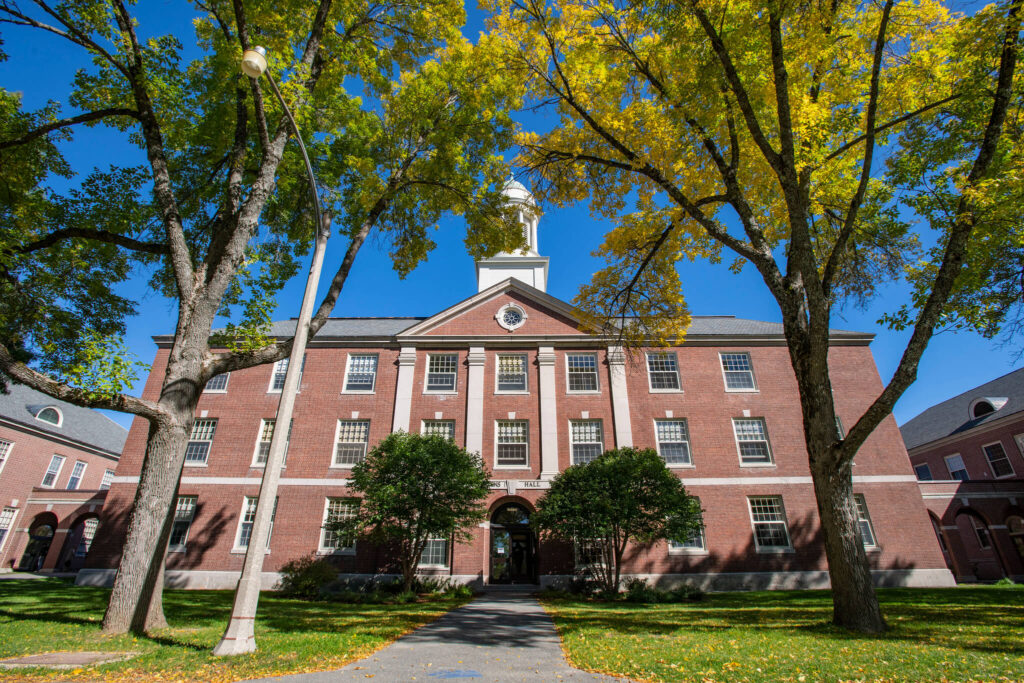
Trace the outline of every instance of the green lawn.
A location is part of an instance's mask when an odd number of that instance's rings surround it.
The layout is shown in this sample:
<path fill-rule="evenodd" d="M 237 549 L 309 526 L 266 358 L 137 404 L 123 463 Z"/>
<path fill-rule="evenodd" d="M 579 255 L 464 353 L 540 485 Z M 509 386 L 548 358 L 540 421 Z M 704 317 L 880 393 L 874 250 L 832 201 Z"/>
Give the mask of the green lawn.
<path fill-rule="evenodd" d="M 0 679 L 7 681 L 59 680 L 112 681 L 164 680 L 169 681 L 221 681 L 335 668 L 384 646 L 401 635 L 467 601 L 455 599 L 403 605 L 356 605 L 302 602 L 264 594 L 261 598 L 256 629 L 258 653 L 230 658 L 214 658 L 209 652 L 221 636 L 231 609 L 232 591 L 166 591 L 164 604 L 170 627 L 149 637 L 103 636 L 99 629 L 110 590 L 79 587 L 61 579 L 0 581 L 0 658 L 56 651 L 136 651 L 142 654 L 133 660 L 72 671 L 55 672 L 47 669 L 0 670 Z"/>
<path fill-rule="evenodd" d="M 576 667 L 648 681 L 1003 681 L 1024 681 L 1024 588 L 962 587 L 950 589 L 890 589 L 878 591 L 890 630 L 883 636 L 859 636 L 830 626 L 831 598 L 827 591 L 772 592 L 709 594 L 702 602 L 666 605 L 639 605 L 567 599 L 546 600 L 544 605 L 553 617 L 570 660 Z"/>

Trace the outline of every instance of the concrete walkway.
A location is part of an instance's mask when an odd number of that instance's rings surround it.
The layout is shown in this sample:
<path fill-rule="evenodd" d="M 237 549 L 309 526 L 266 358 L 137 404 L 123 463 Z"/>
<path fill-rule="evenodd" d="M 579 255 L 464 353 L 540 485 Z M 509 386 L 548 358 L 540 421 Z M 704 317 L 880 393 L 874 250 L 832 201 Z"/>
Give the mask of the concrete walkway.
<path fill-rule="evenodd" d="M 520 593 L 488 594 L 403 637 L 366 658 L 352 663 L 338 670 L 261 679 L 266 683 L 332 683 L 336 681 L 403 681 L 472 680 L 483 682 L 558 681 L 570 682 L 623 680 L 587 673 L 570 667 L 563 656 L 558 635 L 550 618 L 531 595 Z"/>

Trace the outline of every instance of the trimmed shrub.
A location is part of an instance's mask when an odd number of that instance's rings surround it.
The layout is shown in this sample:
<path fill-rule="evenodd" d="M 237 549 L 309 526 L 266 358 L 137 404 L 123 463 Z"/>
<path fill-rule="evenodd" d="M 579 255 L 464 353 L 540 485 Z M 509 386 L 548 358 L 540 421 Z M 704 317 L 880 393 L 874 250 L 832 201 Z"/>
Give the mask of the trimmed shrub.
<path fill-rule="evenodd" d="M 337 579 L 338 570 L 326 560 L 311 554 L 291 561 L 284 565 L 280 571 L 282 575 L 278 588 L 286 596 L 309 600 L 321 599 L 323 589 L 329 584 Z"/>

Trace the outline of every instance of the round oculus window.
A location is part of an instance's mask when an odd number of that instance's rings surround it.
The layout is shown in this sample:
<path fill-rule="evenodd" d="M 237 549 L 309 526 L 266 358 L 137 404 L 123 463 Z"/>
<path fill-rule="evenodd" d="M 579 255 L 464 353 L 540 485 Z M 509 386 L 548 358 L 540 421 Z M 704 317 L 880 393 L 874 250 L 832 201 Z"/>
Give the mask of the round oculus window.
<path fill-rule="evenodd" d="M 503 319 L 506 326 L 511 327 L 517 327 L 522 321 L 522 315 L 517 309 L 509 309 L 504 312 Z"/>
<path fill-rule="evenodd" d="M 497 313 L 495 317 L 500 326 L 507 330 L 512 331 L 523 325 L 527 317 L 526 313 L 522 309 L 517 306 L 509 304 L 501 308 Z"/>

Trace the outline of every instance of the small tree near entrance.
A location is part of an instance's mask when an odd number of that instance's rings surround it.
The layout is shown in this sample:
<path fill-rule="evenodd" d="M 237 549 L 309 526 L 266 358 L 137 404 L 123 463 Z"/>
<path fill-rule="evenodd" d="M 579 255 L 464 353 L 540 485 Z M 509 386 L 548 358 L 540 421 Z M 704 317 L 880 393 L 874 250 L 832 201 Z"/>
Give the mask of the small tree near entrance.
<path fill-rule="evenodd" d="M 617 594 L 620 584 L 622 556 L 628 543 L 647 543 L 663 539 L 687 539 L 699 531 L 702 519 L 698 501 L 687 494 L 682 484 L 653 449 L 622 448 L 606 451 L 590 463 L 571 466 L 552 480 L 551 487 L 538 503 L 533 522 L 542 536 L 573 543 L 592 557 L 591 568 L 602 590 Z"/>
<path fill-rule="evenodd" d="M 489 493 L 490 475 L 478 454 L 471 454 L 448 439 L 435 435 L 427 436 L 397 432 L 391 434 L 369 452 L 365 459 L 353 467 L 349 484 L 351 489 L 362 496 L 358 510 L 351 519 L 329 522 L 324 527 L 341 533 L 366 535 L 373 541 L 393 544 L 397 548 L 405 591 L 411 590 L 420 558 L 429 540 L 439 538 L 456 540 L 469 537 L 468 527 L 483 520 L 487 514 L 482 502 Z"/>

